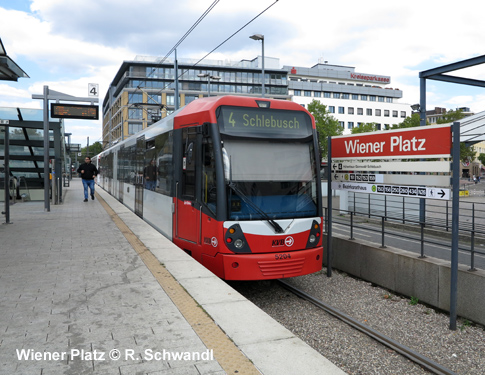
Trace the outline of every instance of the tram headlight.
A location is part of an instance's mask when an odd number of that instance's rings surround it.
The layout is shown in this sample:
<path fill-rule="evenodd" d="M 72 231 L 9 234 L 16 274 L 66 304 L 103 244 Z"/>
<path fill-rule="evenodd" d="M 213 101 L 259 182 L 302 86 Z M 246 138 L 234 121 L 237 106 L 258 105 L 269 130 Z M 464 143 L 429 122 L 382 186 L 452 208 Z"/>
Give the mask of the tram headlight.
<path fill-rule="evenodd" d="M 244 245 L 244 241 L 241 239 L 237 239 L 234 241 L 234 245 L 237 249 L 241 249 Z"/>
<path fill-rule="evenodd" d="M 230 226 L 227 230 L 224 236 L 224 241 L 227 248 L 231 251 L 235 253 L 251 253 L 251 250 L 243 232 L 239 224 L 237 223 Z"/>
<path fill-rule="evenodd" d="M 317 246 L 320 240 L 321 234 L 320 224 L 315 220 L 313 220 L 308 237 L 306 248 L 312 248 Z"/>

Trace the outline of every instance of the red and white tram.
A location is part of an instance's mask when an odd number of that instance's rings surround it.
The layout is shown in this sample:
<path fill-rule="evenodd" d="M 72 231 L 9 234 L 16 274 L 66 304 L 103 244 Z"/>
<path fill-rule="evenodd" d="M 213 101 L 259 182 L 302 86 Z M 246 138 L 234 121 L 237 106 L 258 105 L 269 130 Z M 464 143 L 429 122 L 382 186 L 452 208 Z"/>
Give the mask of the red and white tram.
<path fill-rule="evenodd" d="M 321 270 L 323 253 L 322 240 L 323 220 L 318 146 L 314 120 L 308 111 L 298 104 L 290 101 L 231 96 L 198 99 L 135 135 L 100 154 L 97 158 L 101 173 L 97 183 L 219 277 L 229 280 L 253 280 L 283 278 L 308 274 Z"/>

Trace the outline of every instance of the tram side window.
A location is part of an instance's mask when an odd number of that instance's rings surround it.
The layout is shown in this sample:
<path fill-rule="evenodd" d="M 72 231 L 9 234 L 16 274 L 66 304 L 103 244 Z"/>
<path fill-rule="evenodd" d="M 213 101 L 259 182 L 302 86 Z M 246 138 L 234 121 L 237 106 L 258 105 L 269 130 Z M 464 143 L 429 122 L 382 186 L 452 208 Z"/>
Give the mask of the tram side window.
<path fill-rule="evenodd" d="M 135 145 L 133 145 L 127 148 L 126 149 L 126 169 L 127 173 L 125 176 L 125 182 L 131 184 L 135 184 L 136 168 L 136 149 Z"/>
<path fill-rule="evenodd" d="M 203 201 L 211 210 L 214 214 L 216 211 L 216 198 L 217 194 L 216 189 L 216 180 L 215 167 L 214 152 L 213 148 L 212 139 L 206 138 L 202 146 L 202 197 Z"/>
<path fill-rule="evenodd" d="M 172 196 L 173 190 L 172 191 L 173 177 L 173 131 L 156 136 L 155 141 L 155 152 L 157 171 L 157 186 L 155 191 L 165 195 Z"/>

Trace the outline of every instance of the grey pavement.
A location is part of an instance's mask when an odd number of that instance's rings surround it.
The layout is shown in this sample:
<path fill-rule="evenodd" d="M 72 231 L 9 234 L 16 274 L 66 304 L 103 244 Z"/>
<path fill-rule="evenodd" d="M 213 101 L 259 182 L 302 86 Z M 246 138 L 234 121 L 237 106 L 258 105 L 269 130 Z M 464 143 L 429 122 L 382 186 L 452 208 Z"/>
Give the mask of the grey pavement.
<path fill-rule="evenodd" d="M 225 373 L 218 361 L 207 357 L 208 348 L 160 285 L 97 199 L 84 202 L 80 179 L 74 179 L 65 191 L 63 205 L 51 205 L 51 212 L 44 212 L 44 202 L 23 202 L 11 206 L 10 217 L 11 224 L 0 224 L 0 375 L 20 374 L 35 375 L 64 374 L 83 374 L 220 375 Z M 144 245 L 194 299 L 263 375 L 306 374 L 345 374 L 341 370 L 182 251 L 112 197 L 97 187 L 99 194 Z M 201 359 L 180 360 L 147 358 L 147 353 L 162 355 L 165 350 L 169 354 L 200 353 Z"/>
<path fill-rule="evenodd" d="M 224 374 L 217 361 L 144 360 L 145 350 L 150 349 L 155 353 L 165 350 L 185 352 L 207 352 L 207 348 L 202 342 L 161 287 L 97 200 L 84 203 L 80 180 L 73 180 L 71 187 L 67 189 L 63 205 L 51 205 L 51 212 L 44 212 L 44 202 L 19 203 L 11 206 L 11 224 L 1 224 L 0 232 L 0 374 L 133 374 L 137 373 L 178 374 Z M 112 349 L 121 350 L 121 360 L 111 360 L 108 355 Z M 45 352 L 57 357 L 43 358 Z"/>

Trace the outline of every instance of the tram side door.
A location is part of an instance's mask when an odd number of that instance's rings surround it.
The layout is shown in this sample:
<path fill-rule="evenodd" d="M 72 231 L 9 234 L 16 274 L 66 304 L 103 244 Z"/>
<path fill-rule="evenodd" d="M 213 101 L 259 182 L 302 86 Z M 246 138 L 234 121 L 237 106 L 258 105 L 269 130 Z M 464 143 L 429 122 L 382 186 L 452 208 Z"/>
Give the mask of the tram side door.
<path fill-rule="evenodd" d="M 121 203 L 123 203 L 124 186 L 125 176 L 125 164 L 124 166 L 126 154 L 125 153 L 125 147 L 123 144 L 118 152 L 117 165 L 118 172 L 117 170 L 117 172 L 118 188 L 119 186 L 118 194 L 118 198 Z"/>
<path fill-rule="evenodd" d="M 139 217 L 143 217 L 143 205 L 144 183 L 144 168 L 145 146 L 145 136 L 140 136 L 142 137 L 137 138 L 136 144 L 135 169 L 136 173 L 135 178 L 135 202 L 134 209 L 135 207 L 135 212 Z"/>
<path fill-rule="evenodd" d="M 200 230 L 200 205 L 197 199 L 197 191 L 196 187 L 198 183 L 198 173 L 200 160 L 199 153 L 200 146 L 197 143 L 197 134 L 195 128 L 183 129 L 182 148 L 183 153 L 181 181 L 178 183 L 182 186 L 177 190 L 180 194 L 177 199 L 176 216 L 176 228 L 175 235 L 179 238 L 196 244 L 199 242 Z"/>

